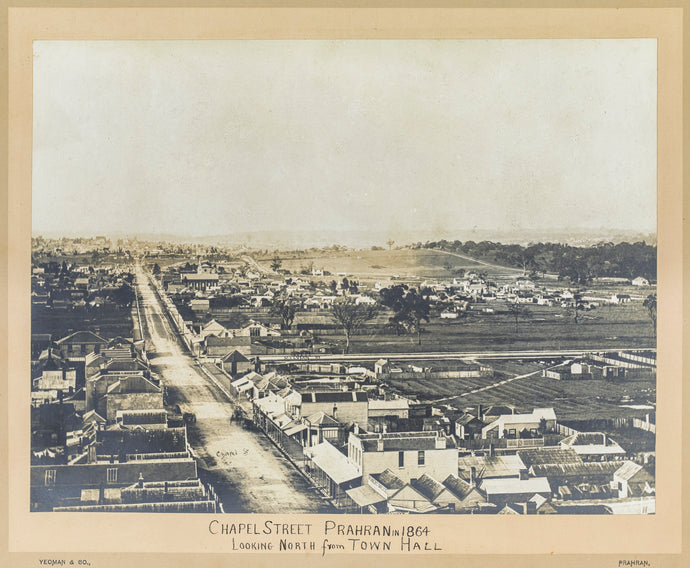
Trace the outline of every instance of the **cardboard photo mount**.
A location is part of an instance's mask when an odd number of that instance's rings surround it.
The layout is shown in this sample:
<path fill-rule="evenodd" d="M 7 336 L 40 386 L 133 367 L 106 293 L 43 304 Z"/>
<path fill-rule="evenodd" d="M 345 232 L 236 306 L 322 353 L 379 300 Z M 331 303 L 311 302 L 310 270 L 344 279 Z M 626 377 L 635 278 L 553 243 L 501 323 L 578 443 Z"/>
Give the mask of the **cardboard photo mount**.
<path fill-rule="evenodd" d="M 3 262 L 7 274 L 1 359 L 8 364 L 1 396 L 8 427 L 2 443 L 5 523 L 3 554 L 12 566 L 38 566 L 47 560 L 91 566 L 223 566 L 235 561 L 241 565 L 302 564 L 305 559 L 349 566 L 369 562 L 388 562 L 404 566 L 425 563 L 467 566 L 583 566 L 645 566 L 687 566 L 681 519 L 687 519 L 680 486 L 687 478 L 687 426 L 682 419 L 688 394 L 682 387 L 685 367 L 683 333 L 684 262 L 683 247 L 683 37 L 685 13 L 679 8 L 628 8 L 612 3 L 610 8 L 580 9 L 509 7 L 380 7 L 167 8 L 163 7 L 93 8 L 9 7 L 7 23 L 8 73 L 8 141 L 7 240 Z M 37 40 L 360 39 L 629 38 L 656 38 L 658 59 L 658 282 L 659 305 L 656 515 L 646 516 L 549 516 L 543 517 L 417 516 L 404 522 L 428 527 L 441 551 L 392 554 L 334 553 L 330 555 L 275 552 L 244 555 L 232 550 L 231 540 L 210 533 L 208 515 L 88 514 L 30 513 L 28 508 L 29 420 L 28 389 L 30 316 L 28 299 L 30 264 L 32 116 L 32 42 Z M 257 522 L 312 523 L 320 546 L 323 522 L 384 524 L 389 516 L 287 515 L 278 516 L 250 515 L 222 516 L 222 522 Z"/>

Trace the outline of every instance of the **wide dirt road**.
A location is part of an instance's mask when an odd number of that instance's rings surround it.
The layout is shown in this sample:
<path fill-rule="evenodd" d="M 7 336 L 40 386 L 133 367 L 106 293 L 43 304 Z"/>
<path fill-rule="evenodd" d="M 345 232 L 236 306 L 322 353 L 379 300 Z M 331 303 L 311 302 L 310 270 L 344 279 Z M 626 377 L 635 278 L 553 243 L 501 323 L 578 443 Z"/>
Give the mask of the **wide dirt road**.
<path fill-rule="evenodd" d="M 152 287 L 142 269 L 137 267 L 136 276 L 137 288 L 141 298 L 140 307 L 152 370 L 160 376 L 167 389 L 169 402 L 180 406 L 183 412 L 194 412 L 197 422 L 188 426 L 189 441 L 198 459 L 200 477 L 214 486 L 226 512 L 269 513 L 308 513 L 329 512 L 329 508 L 270 441 L 260 433 L 246 430 L 231 420 L 234 408 L 220 389 L 199 371 L 193 359 L 186 352 Z"/>

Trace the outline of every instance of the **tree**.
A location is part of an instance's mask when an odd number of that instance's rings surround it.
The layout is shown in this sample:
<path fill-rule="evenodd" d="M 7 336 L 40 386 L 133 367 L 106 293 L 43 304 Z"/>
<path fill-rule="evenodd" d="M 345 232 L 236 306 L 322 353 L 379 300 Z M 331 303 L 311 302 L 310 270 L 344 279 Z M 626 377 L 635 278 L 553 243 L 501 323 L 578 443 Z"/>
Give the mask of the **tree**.
<path fill-rule="evenodd" d="M 529 310 L 525 305 L 521 303 L 516 299 L 516 300 L 507 303 L 508 313 L 514 318 L 515 322 L 515 332 L 518 333 L 518 324 L 520 319 L 529 317 Z"/>
<path fill-rule="evenodd" d="M 121 307 L 129 307 L 136 300 L 136 295 L 134 291 L 130 286 L 126 284 L 122 284 L 119 288 L 115 289 L 110 295 L 111 299 L 117 304 Z"/>
<path fill-rule="evenodd" d="M 428 290 L 422 290 L 418 293 L 416 289 L 408 289 L 403 285 L 398 285 L 390 288 L 381 290 L 382 303 L 393 310 L 394 314 L 390 319 L 390 325 L 398 334 L 400 329 L 406 329 L 417 333 L 418 345 L 421 345 L 422 321 L 429 322 L 430 304 L 428 297 Z"/>
<path fill-rule="evenodd" d="M 389 248 L 390 251 L 392 247 L 395 242 L 394 240 L 390 239 L 387 242 L 387 244 Z"/>
<path fill-rule="evenodd" d="M 652 321 L 654 338 L 656 338 L 657 318 L 657 298 L 656 294 L 649 294 L 643 303 L 643 307 L 645 307 L 649 316 Z"/>
<path fill-rule="evenodd" d="M 281 330 L 290 330 L 294 320 L 297 309 L 297 303 L 292 297 L 279 297 L 274 300 L 272 307 L 271 313 L 280 317 L 281 319 Z"/>
<path fill-rule="evenodd" d="M 380 301 L 382 305 L 391 309 L 396 312 L 402 309 L 403 299 L 408 289 L 407 285 L 399 284 L 388 288 L 384 288 L 380 290 Z"/>
<path fill-rule="evenodd" d="M 277 256 L 272 259 L 270 266 L 273 271 L 276 272 L 280 269 L 282 265 L 282 261 Z"/>
<path fill-rule="evenodd" d="M 159 267 L 158 263 L 155 263 L 152 269 L 152 271 L 153 275 L 157 275 L 160 274 L 161 270 L 160 265 Z"/>
<path fill-rule="evenodd" d="M 355 334 L 369 321 L 375 318 L 378 313 L 378 306 L 375 304 L 357 304 L 353 299 L 345 297 L 333 303 L 330 309 L 331 315 L 335 321 L 343 330 L 346 340 L 345 353 L 349 353 L 351 336 Z"/>
<path fill-rule="evenodd" d="M 583 308 L 583 295 L 582 291 L 578 289 L 572 292 L 573 296 L 572 301 L 566 306 L 565 313 L 568 318 L 572 317 L 576 325 L 579 320 L 579 313 Z"/>

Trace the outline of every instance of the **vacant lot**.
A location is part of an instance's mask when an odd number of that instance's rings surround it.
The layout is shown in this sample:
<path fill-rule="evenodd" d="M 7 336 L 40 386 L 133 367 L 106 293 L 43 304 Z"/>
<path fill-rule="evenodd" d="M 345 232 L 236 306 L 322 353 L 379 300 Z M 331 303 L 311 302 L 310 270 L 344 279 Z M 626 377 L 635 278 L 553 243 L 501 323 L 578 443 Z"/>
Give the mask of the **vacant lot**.
<path fill-rule="evenodd" d="M 497 272 L 495 268 L 485 266 L 475 261 L 430 250 L 405 250 L 355 251 L 307 254 L 298 257 L 294 256 L 281 258 L 283 268 L 298 274 L 301 270 L 313 268 L 330 272 L 333 276 L 340 275 L 386 278 L 397 275 L 402 278 L 421 277 L 452 278 L 458 269 L 484 271 L 490 274 Z M 266 259 L 258 262 L 268 268 L 272 260 Z"/>
<path fill-rule="evenodd" d="M 411 381 L 388 381 L 393 388 L 404 395 L 417 397 L 422 400 L 434 400 L 450 398 L 446 402 L 460 408 L 472 407 L 478 405 L 510 404 L 523 411 L 530 411 L 536 407 L 553 407 L 560 420 L 584 420 L 598 418 L 612 418 L 626 416 L 643 416 L 648 410 L 633 409 L 623 405 L 648 405 L 656 402 L 656 386 L 654 380 L 613 382 L 599 380 L 577 381 L 558 381 L 536 375 L 498 385 L 510 375 L 499 374 L 495 377 L 451 380 L 443 379 L 434 379 Z M 479 392 L 472 392 L 492 385 L 497 385 Z"/>
<path fill-rule="evenodd" d="M 651 322 L 646 312 L 639 302 L 625 305 L 601 307 L 581 314 L 577 323 L 560 308 L 529 306 L 530 317 L 519 319 L 516 331 L 515 320 L 507 313 L 498 310 L 505 310 L 504 303 L 486 304 L 495 308 L 495 313 L 470 312 L 455 320 L 443 320 L 438 317 L 431 317 L 429 323 L 423 322 L 422 344 L 418 346 L 416 334 L 396 336 L 380 325 L 365 328 L 352 342 L 353 352 L 396 352 L 506 350 L 585 349 L 597 350 L 640 347 L 654 347 L 656 343 Z"/>

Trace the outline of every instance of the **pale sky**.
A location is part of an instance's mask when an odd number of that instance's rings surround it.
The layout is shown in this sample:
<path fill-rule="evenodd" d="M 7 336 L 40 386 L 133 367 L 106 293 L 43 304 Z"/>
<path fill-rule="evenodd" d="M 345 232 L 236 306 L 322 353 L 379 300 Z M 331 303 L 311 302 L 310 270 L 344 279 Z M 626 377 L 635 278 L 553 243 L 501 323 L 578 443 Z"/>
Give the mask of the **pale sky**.
<path fill-rule="evenodd" d="M 619 40 L 289 40 L 169 41 L 37 41 L 34 45 L 33 231 L 134 232 L 215 235 L 257 230 L 497 230 L 555 228 L 656 230 L 656 41 L 652 39 Z"/>

